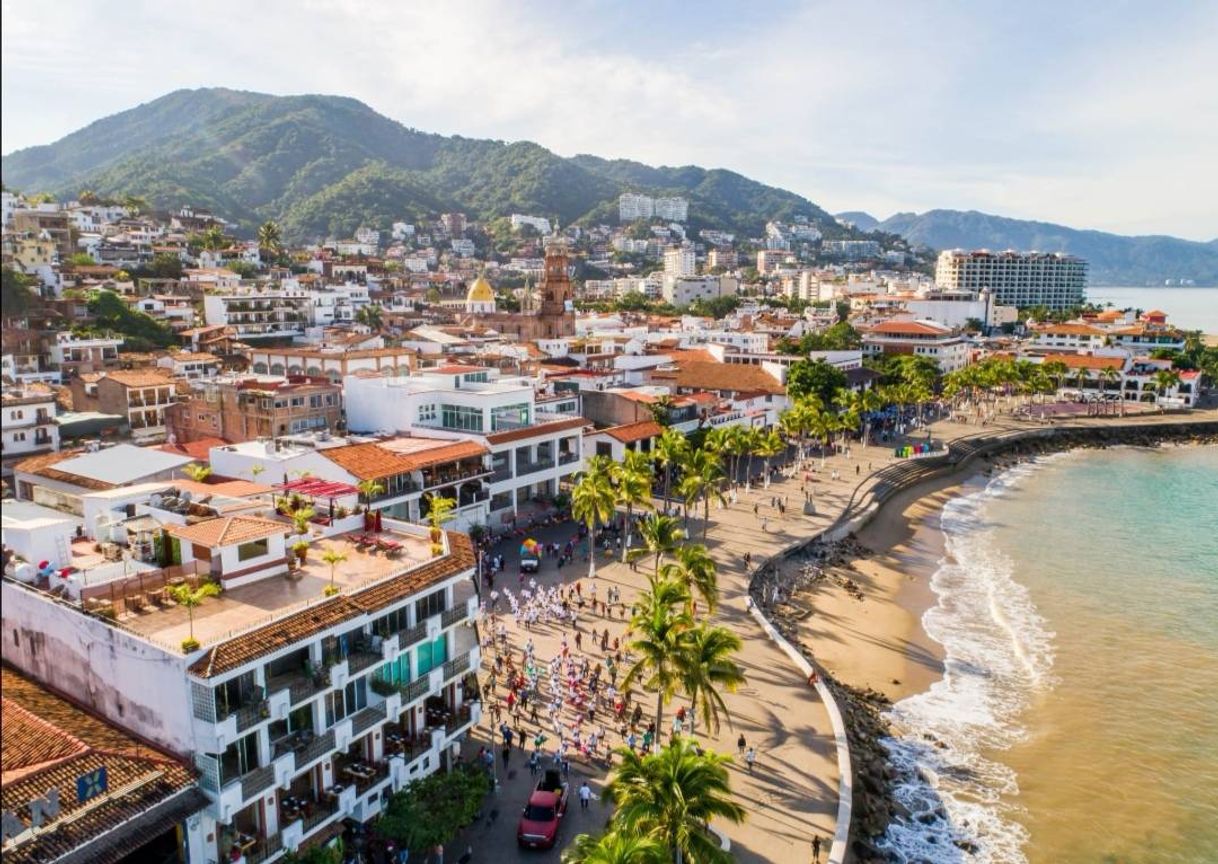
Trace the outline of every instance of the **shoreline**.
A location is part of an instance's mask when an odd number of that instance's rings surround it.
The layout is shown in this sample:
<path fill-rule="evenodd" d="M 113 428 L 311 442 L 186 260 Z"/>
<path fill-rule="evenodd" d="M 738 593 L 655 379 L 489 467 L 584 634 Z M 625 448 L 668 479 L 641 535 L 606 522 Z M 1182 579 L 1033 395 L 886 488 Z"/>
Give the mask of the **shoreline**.
<path fill-rule="evenodd" d="M 921 619 L 938 601 L 929 583 L 946 556 L 939 518 L 944 503 L 971 491 L 968 486 L 1037 456 L 1076 450 L 1129 446 L 1152 447 L 1218 443 L 1218 436 L 1211 429 L 1145 428 L 1127 430 L 1118 441 L 1109 435 L 1090 436 L 1080 430 L 1058 430 L 1063 434 L 1012 439 L 991 452 L 981 452 L 880 500 L 856 532 L 834 541 L 824 539 L 833 532 L 825 531 L 799 550 L 758 573 L 751 591 L 776 628 L 822 671 L 842 710 L 855 773 L 849 861 L 892 861 L 891 855 L 874 845 L 896 819 L 909 815 L 895 797 L 894 788 L 901 780 L 881 740 L 892 735 L 886 714 L 895 702 L 927 690 L 943 676 L 944 648 L 927 635 Z M 766 602 L 766 593 L 779 588 L 778 602 Z"/>

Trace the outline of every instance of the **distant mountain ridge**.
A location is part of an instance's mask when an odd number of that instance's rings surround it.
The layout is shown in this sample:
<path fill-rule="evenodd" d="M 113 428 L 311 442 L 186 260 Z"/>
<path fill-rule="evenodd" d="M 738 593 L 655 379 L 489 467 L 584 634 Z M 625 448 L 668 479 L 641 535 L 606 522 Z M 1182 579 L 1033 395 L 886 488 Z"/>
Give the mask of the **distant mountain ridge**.
<path fill-rule="evenodd" d="M 683 195 L 690 200 L 690 228 L 717 227 L 753 237 L 762 234 L 766 221 L 802 214 L 818 224 L 828 236 L 850 236 L 828 213 L 803 197 L 721 169 L 653 167 L 634 162 L 583 155 L 565 159 L 536 144 L 449 137 L 414 130 L 382 116 L 355 99 L 332 96 L 278 96 L 221 89 L 181 90 L 93 123 L 52 144 L 24 149 L 2 157 L 3 180 L 7 187 L 71 197 L 88 188 L 101 195 L 139 195 L 161 210 L 192 203 L 237 220 L 247 232 L 266 218 L 280 222 L 286 237 L 295 241 L 349 235 L 362 224 L 386 229 L 394 221 L 457 209 L 483 220 L 518 212 L 557 218 L 563 224 L 592 219 L 617 222 L 617 196 L 623 191 Z"/>
<path fill-rule="evenodd" d="M 1079 230 L 1056 224 L 1007 218 L 974 211 L 932 210 L 921 214 L 899 213 L 878 223 L 877 230 L 901 235 L 911 242 L 939 249 L 1037 250 L 1047 252 L 1069 252 L 1089 261 L 1089 282 L 1094 285 L 1162 285 L 1166 279 L 1190 279 L 1201 285 L 1218 285 L 1218 240 L 1203 243 L 1166 236 L 1126 236 L 1091 230 Z"/>

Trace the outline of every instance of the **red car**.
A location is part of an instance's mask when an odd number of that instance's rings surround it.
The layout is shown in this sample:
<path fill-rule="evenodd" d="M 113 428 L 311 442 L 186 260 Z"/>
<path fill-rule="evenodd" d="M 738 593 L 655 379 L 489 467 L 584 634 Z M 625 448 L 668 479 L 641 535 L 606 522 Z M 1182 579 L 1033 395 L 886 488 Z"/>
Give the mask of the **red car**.
<path fill-rule="evenodd" d="M 561 820 L 566 811 L 568 800 L 568 787 L 557 770 L 547 770 L 544 776 L 530 796 L 518 823 L 517 836 L 520 847 L 547 849 L 552 848 L 556 842 Z"/>

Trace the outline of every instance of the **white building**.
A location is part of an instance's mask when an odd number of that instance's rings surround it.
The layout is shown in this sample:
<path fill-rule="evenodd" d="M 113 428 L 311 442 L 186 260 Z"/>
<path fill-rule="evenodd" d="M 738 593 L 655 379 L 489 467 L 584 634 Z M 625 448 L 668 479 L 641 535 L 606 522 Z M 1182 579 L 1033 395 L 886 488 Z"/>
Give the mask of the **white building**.
<path fill-rule="evenodd" d="M 686 306 L 699 299 L 707 300 L 723 296 L 734 296 L 738 289 L 738 280 L 730 276 L 704 276 L 672 277 L 665 274 L 662 281 L 661 295 L 665 301 L 675 306 Z"/>
<path fill-rule="evenodd" d="M 681 197 L 661 197 L 654 199 L 653 210 L 655 218 L 674 221 L 682 223 L 688 220 L 688 200 Z"/>
<path fill-rule="evenodd" d="M 59 429 L 55 419 L 58 413 L 55 395 L 49 388 L 38 386 L 23 390 L 11 389 L 5 391 L 0 402 L 0 453 L 6 461 L 11 457 L 59 450 Z"/>
<path fill-rule="evenodd" d="M 551 234 L 551 223 L 546 217 L 531 216 L 520 214 L 511 214 L 510 219 L 511 228 L 518 231 L 521 227 L 528 226 L 532 228 L 544 236 Z"/>
<path fill-rule="evenodd" d="M 1087 279 L 1087 262 L 1077 257 L 1060 253 L 1018 252 L 1009 250 L 1005 252 L 945 250 L 937 258 L 935 284 L 944 290 L 977 292 L 989 288 L 997 304 L 1020 307 L 1044 306 L 1050 309 L 1068 309 L 1083 304 Z"/>
<path fill-rule="evenodd" d="M 654 202 L 651 197 L 632 193 L 622 193 L 619 198 L 619 219 L 623 222 L 629 222 L 644 219 L 651 219 L 654 214 Z"/>
<path fill-rule="evenodd" d="M 448 365 L 430 369 L 408 377 L 354 376 L 344 379 L 348 428 L 356 432 L 385 432 L 474 441 L 489 449 L 491 475 L 487 483 L 490 499 L 489 513 L 492 524 L 513 517 L 523 505 L 535 498 L 553 498 L 562 484 L 582 469 L 581 434 L 584 418 L 538 410 L 532 382 L 525 378 L 500 377 L 497 371 L 475 366 Z"/>
<path fill-rule="evenodd" d="M 237 340 L 302 336 L 311 315 L 313 303 L 310 293 L 299 288 L 281 287 L 275 290 L 240 289 L 204 294 L 204 318 L 208 325 L 222 325 L 234 328 Z"/>
<path fill-rule="evenodd" d="M 451 768 L 459 742 L 481 717 L 481 704 L 468 700 L 465 679 L 481 662 L 473 620 L 478 605 L 473 587 L 474 553 L 467 537 L 448 531 L 433 541 L 425 528 L 385 520 L 377 539 L 384 549 L 374 554 L 331 528 L 319 525 L 304 559 L 290 567 L 283 546 L 291 524 L 266 518 L 219 516 L 185 525 L 171 519 L 163 527 L 175 564 L 144 563 L 138 547 L 115 544 L 124 560 L 78 571 L 56 586 L 59 598 L 40 590 L 31 568 L 2 583 L 6 662 L 76 698 L 83 706 L 168 751 L 192 757 L 207 802 L 188 837 L 187 861 L 277 861 L 303 844 L 331 837 L 348 820 L 375 820 L 389 794 L 430 773 Z M 223 584 L 223 595 L 204 600 L 188 625 L 179 608 L 163 600 L 166 585 L 182 578 Z M 323 548 L 337 549 L 347 559 L 332 567 L 320 559 Z M 47 547 L 31 557 L 49 559 L 55 548 Z"/>
<path fill-rule="evenodd" d="M 1003 306 L 995 302 L 991 292 L 984 290 L 978 293 L 942 291 L 930 292 L 918 297 L 902 301 L 905 310 L 918 319 L 930 320 L 952 328 L 962 328 L 971 320 L 981 321 L 986 327 L 996 327 L 1006 323 L 1015 323 L 1018 319 L 1018 309 L 1013 306 Z"/>
<path fill-rule="evenodd" d="M 927 357 L 937 363 L 941 372 L 945 374 L 963 368 L 969 364 L 971 356 L 969 339 L 956 330 L 931 321 L 902 319 L 891 319 L 873 327 L 863 333 L 863 351 L 865 356 L 874 356 L 882 354 L 910 354 Z"/>
<path fill-rule="evenodd" d="M 664 253 L 664 276 L 678 278 L 696 275 L 696 264 L 695 251 L 692 246 L 670 246 Z"/>
<path fill-rule="evenodd" d="M 821 251 L 822 256 L 845 258 L 851 260 L 866 258 L 873 258 L 879 256 L 881 252 L 881 246 L 878 241 L 864 240 L 827 240 L 822 242 Z"/>

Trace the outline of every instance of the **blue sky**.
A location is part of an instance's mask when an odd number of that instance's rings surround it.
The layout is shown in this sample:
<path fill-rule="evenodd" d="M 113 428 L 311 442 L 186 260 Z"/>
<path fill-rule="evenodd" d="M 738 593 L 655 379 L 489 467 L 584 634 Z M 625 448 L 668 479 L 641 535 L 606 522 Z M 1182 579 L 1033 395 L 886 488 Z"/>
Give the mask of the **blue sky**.
<path fill-rule="evenodd" d="M 862 209 L 879 216 L 938 207 L 976 210 L 1126 233 L 1170 233 L 1204 241 L 1218 237 L 1218 2 L 794 2 L 554 2 L 318 0 L 183 4 L 141 1 L 32 3 L 2 2 L 2 152 L 54 140 L 89 122 L 181 87 L 224 86 L 274 93 L 326 92 L 352 96 L 411 127 L 478 137 L 534 140 L 563 155 L 585 152 L 650 162 L 725 167 L 805 195 L 830 210 Z"/>

